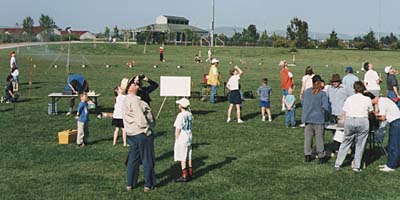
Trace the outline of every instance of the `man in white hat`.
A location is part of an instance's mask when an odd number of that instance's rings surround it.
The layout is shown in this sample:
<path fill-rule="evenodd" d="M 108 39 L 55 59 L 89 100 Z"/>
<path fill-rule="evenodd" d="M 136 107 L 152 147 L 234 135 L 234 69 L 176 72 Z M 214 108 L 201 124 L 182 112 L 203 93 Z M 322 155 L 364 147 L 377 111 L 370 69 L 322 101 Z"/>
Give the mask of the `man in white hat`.
<path fill-rule="evenodd" d="M 387 82 L 386 80 L 388 93 L 387 95 L 388 97 L 389 98 L 396 103 L 399 108 L 400 108 L 399 100 L 400 96 L 398 90 L 398 81 L 395 76 L 397 72 L 396 71 L 392 66 L 386 66 L 384 70 L 387 75 Z"/>
<path fill-rule="evenodd" d="M 211 61 L 211 65 L 208 76 L 207 83 L 211 87 L 210 98 L 210 103 L 215 103 L 215 96 L 217 92 L 217 86 L 221 85 L 220 84 L 219 72 L 218 71 L 217 66 L 219 62 L 217 59 L 213 58 Z"/>

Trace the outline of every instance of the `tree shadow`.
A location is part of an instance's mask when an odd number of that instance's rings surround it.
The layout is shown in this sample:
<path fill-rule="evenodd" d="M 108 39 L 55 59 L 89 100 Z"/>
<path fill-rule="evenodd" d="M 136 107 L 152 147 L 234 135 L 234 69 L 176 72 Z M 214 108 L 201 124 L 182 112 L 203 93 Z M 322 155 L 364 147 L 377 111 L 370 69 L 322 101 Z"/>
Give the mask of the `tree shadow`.
<path fill-rule="evenodd" d="M 214 110 L 192 110 L 192 114 L 197 115 L 206 115 L 207 114 L 217 112 Z"/>
<path fill-rule="evenodd" d="M 260 115 L 260 112 L 254 112 L 252 113 L 247 114 L 243 116 L 242 115 L 243 120 L 249 120 L 254 118 Z"/>

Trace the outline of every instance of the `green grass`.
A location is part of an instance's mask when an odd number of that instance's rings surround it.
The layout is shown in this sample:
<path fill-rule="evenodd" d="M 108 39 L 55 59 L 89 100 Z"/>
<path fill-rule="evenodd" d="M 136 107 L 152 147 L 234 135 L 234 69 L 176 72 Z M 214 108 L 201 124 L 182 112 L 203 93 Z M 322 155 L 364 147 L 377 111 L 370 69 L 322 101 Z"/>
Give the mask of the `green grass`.
<path fill-rule="evenodd" d="M 315 161 L 310 164 L 303 163 L 303 128 L 289 129 L 284 128 L 284 114 L 280 113 L 279 60 L 292 60 L 292 55 L 287 49 L 226 47 L 214 49 L 214 54 L 220 61 L 220 71 L 225 82 L 229 77 L 229 69 L 234 65 L 239 65 L 244 71 L 241 81 L 243 91 L 257 90 L 262 78 L 268 78 L 273 89 L 272 112 L 275 118 L 271 123 L 261 121 L 257 100 L 244 101 L 242 114 L 245 124 L 226 123 L 227 101 L 213 105 L 194 99 L 190 101 L 195 119 L 193 133 L 194 138 L 193 155 L 195 180 L 185 184 L 174 183 L 173 179 L 177 177 L 178 165 L 173 162 L 173 124 L 177 111 L 173 98 L 168 98 L 159 118 L 155 132 L 156 169 L 158 188 L 149 194 L 143 193 L 143 179 L 141 173 L 139 186 L 130 193 L 125 192 L 126 178 L 124 163 L 129 149 L 122 147 L 121 140 L 116 148 L 112 146 L 113 129 L 110 119 L 98 119 L 92 113 L 89 125 L 90 134 L 89 141 L 95 143 L 82 150 L 73 144 L 59 146 L 56 132 L 77 127 L 74 119 L 64 115 L 67 110 L 68 101 L 64 98 L 58 102 L 59 115 L 47 116 L 48 94 L 52 92 L 61 92 L 65 86 L 66 72 L 66 46 L 49 45 L 46 52 L 45 46 L 23 47 L 17 56 L 20 67 L 21 101 L 15 105 L 15 111 L 12 104 L 0 104 L 1 137 L 0 142 L 0 199 L 180 199 L 398 199 L 398 171 L 387 175 L 378 171 L 378 165 L 386 162 L 386 157 L 376 157 L 361 174 L 354 174 L 347 165 L 340 173 L 333 169 L 334 159 L 321 166 Z M 72 44 L 71 72 L 83 74 L 88 80 L 91 88 L 102 95 L 99 99 L 102 110 L 113 111 L 113 89 L 123 77 L 129 77 L 134 74 L 144 73 L 158 82 L 160 75 L 191 76 L 194 83 L 193 91 L 201 92 L 202 73 L 208 73 L 209 66 L 205 63 L 193 64 L 193 57 L 201 50 L 202 58 L 206 57 L 207 47 L 165 46 L 166 63 L 158 63 L 158 46 L 148 46 L 147 53 L 143 55 L 143 46 L 126 47 L 121 45 L 99 44 L 94 49 L 92 44 Z M 349 65 L 359 70 L 362 62 L 368 60 L 374 64 L 378 72 L 382 72 L 385 65 L 396 65 L 399 61 L 399 51 L 300 50 L 296 55 L 296 67 L 292 67 L 297 88 L 295 93 L 298 98 L 300 84 L 306 65 L 314 66 L 314 71 L 328 81 L 333 73 L 339 73 L 343 78 L 345 66 Z M 2 86 L 8 70 L 8 50 L 0 50 L 0 73 Z M 157 89 L 152 95 L 152 108 L 155 115 L 163 101 Z M 33 83 L 29 91 L 29 57 L 33 57 Z M 328 149 L 332 142 L 332 134 L 326 131 L 325 144 Z M 136 66 L 130 69 L 125 66 L 129 60 L 136 60 Z M 301 110 L 297 109 L 296 119 L 300 120 Z M 240 57 L 248 62 L 244 65 L 239 63 Z M 223 95 L 223 88 L 219 87 L 218 94 Z M 184 69 L 177 69 L 176 65 L 182 65 Z M 58 61 L 54 61 L 61 51 Z M 89 65 L 82 69 L 81 64 Z M 53 68 L 52 63 L 60 67 Z M 105 68 L 106 63 L 112 68 Z M 153 65 L 160 66 L 154 70 Z"/>

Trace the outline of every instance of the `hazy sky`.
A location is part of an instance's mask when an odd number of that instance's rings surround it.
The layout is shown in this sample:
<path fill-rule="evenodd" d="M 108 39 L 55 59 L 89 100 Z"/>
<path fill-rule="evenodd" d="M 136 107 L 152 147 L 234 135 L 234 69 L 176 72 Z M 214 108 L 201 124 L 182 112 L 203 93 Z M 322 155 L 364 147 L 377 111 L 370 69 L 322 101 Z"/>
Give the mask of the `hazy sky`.
<path fill-rule="evenodd" d="M 250 24 L 255 24 L 260 31 L 264 29 L 268 31 L 285 29 L 292 17 L 297 17 L 308 22 L 310 31 L 329 33 L 334 29 L 340 33 L 354 34 L 359 33 L 364 34 L 371 29 L 379 31 L 379 2 L 381 1 L 381 32 L 391 32 L 400 33 L 399 11 L 400 5 L 400 0 L 270 0 L 216 0 L 215 27 L 228 26 L 246 27 Z M 95 32 L 103 32 L 106 26 L 113 27 L 117 24 L 119 28 L 135 28 L 153 23 L 158 15 L 168 15 L 183 16 L 189 19 L 191 24 L 209 30 L 211 18 L 212 0 L 89 0 L 0 0 L 0 26 L 8 26 L 13 25 L 17 22 L 21 23 L 26 16 L 32 16 L 37 26 L 41 13 L 46 14 L 53 18 L 59 27 L 71 26 L 74 30 L 85 29 Z"/>

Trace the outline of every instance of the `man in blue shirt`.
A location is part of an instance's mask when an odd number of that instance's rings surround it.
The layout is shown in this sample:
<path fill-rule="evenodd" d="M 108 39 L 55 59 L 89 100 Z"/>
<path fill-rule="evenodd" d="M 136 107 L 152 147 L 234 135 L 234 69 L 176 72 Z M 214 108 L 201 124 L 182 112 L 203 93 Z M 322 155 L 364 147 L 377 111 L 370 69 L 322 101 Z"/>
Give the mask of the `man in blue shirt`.
<path fill-rule="evenodd" d="M 351 95 L 355 93 L 354 92 L 353 88 L 354 82 L 359 81 L 359 78 L 353 74 L 353 68 L 351 66 L 347 66 L 345 70 L 346 74 L 347 73 L 343 78 L 342 83 L 345 87 L 350 93 Z"/>
<path fill-rule="evenodd" d="M 67 79 L 67 84 L 65 87 L 64 91 L 68 93 L 69 92 L 72 94 L 76 94 L 85 92 L 89 92 L 89 86 L 87 82 L 83 76 L 79 74 L 70 74 Z M 70 100 L 69 109 L 67 115 L 66 113 L 67 116 L 71 114 L 74 106 L 75 104 L 75 97 L 72 97 Z"/>

